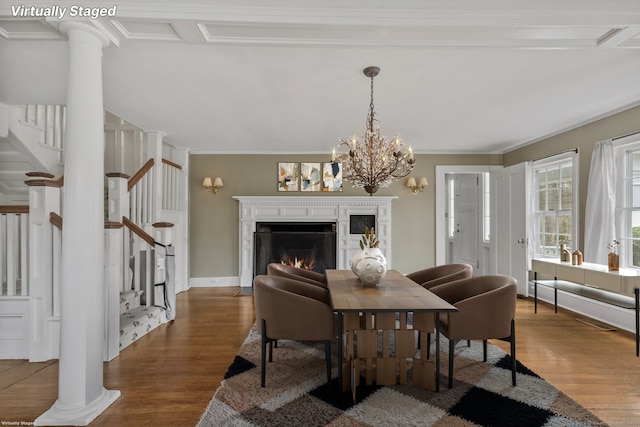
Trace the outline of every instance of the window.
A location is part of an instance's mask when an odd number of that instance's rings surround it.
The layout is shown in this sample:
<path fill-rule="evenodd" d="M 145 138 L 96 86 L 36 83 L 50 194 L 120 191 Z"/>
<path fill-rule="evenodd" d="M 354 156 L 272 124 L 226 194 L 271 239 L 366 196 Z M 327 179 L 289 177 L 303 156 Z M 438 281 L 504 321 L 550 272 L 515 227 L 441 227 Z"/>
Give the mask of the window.
<path fill-rule="evenodd" d="M 560 244 L 565 244 L 568 250 L 573 251 L 578 247 L 577 237 L 577 197 L 578 193 L 577 184 L 577 167 L 574 163 L 578 160 L 576 154 L 564 155 L 534 162 L 532 169 L 533 174 L 532 191 L 533 231 L 532 235 L 534 252 L 536 257 L 560 257 Z"/>
<path fill-rule="evenodd" d="M 616 198 L 618 207 L 617 233 L 621 242 L 620 250 L 620 265 L 624 267 L 640 268 L 640 142 L 635 135 L 635 142 L 628 142 L 616 147 L 616 155 L 619 173 L 617 187 L 617 194 Z"/>

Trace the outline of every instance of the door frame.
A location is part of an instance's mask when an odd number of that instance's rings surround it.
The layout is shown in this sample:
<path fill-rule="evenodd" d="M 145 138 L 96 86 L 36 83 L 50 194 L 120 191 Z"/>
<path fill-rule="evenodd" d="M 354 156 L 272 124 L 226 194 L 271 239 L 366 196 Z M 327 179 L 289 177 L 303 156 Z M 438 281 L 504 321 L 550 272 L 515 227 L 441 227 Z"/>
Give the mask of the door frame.
<path fill-rule="evenodd" d="M 446 244 L 447 240 L 445 232 L 446 226 L 446 220 L 445 216 L 446 208 L 446 175 L 460 173 L 484 173 L 502 169 L 503 165 L 435 165 L 435 197 L 436 201 L 435 206 L 435 257 L 436 265 L 441 265 L 446 263 Z"/>

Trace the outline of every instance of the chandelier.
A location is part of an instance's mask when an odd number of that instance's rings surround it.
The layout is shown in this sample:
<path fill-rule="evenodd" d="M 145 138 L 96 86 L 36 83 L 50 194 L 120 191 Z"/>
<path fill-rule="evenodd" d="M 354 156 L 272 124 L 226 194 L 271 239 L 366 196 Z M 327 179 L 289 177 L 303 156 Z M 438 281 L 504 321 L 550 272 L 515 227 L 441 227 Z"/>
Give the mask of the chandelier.
<path fill-rule="evenodd" d="M 339 149 L 343 148 L 347 151 L 337 154 L 334 147 L 332 155 L 332 162 L 341 162 L 343 169 L 343 178 L 350 180 L 354 188 L 362 188 L 371 195 L 377 191 L 379 187 L 388 187 L 394 180 L 407 176 L 413 169 L 415 162 L 411 146 L 407 146 L 396 136 L 390 140 L 380 133 L 379 123 L 375 116 L 373 96 L 374 88 L 373 79 L 380 73 L 380 68 L 376 66 L 370 66 L 363 70 L 364 75 L 371 79 L 371 94 L 369 110 L 366 121 L 366 132 L 361 139 L 355 137 L 347 138 L 340 138 Z"/>

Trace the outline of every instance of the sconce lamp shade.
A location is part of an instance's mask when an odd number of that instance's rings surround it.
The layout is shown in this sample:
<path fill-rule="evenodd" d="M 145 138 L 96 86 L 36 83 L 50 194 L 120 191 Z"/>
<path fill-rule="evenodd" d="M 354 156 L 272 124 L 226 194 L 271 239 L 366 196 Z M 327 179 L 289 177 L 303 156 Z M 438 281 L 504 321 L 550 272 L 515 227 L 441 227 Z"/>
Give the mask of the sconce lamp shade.
<path fill-rule="evenodd" d="M 211 193 L 217 194 L 219 190 L 223 187 L 223 182 L 221 177 L 215 177 L 212 181 L 212 177 L 205 177 L 202 184 L 207 190 L 213 192 Z"/>
<path fill-rule="evenodd" d="M 418 192 L 422 192 L 427 185 L 428 187 L 428 181 L 426 177 L 420 177 L 417 183 L 414 177 L 411 177 L 407 179 L 406 185 L 412 192 L 415 196 Z"/>

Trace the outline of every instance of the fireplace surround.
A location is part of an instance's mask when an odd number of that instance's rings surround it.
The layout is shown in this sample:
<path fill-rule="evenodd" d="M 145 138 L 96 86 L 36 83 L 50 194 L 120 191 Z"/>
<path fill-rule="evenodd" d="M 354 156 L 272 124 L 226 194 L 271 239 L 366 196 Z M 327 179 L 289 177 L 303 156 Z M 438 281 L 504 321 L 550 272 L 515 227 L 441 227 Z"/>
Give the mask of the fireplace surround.
<path fill-rule="evenodd" d="M 259 223 L 297 222 L 320 223 L 335 223 L 336 231 L 336 269 L 349 269 L 349 260 L 359 247 L 360 234 L 350 234 L 352 219 L 361 220 L 363 216 L 375 216 L 375 228 L 380 244 L 380 248 L 388 261 L 389 268 L 391 268 L 391 221 L 392 215 L 391 202 L 398 197 L 344 196 L 233 196 L 239 203 L 239 272 L 240 286 L 251 287 L 254 275 L 254 259 L 255 255 L 254 234 Z"/>

